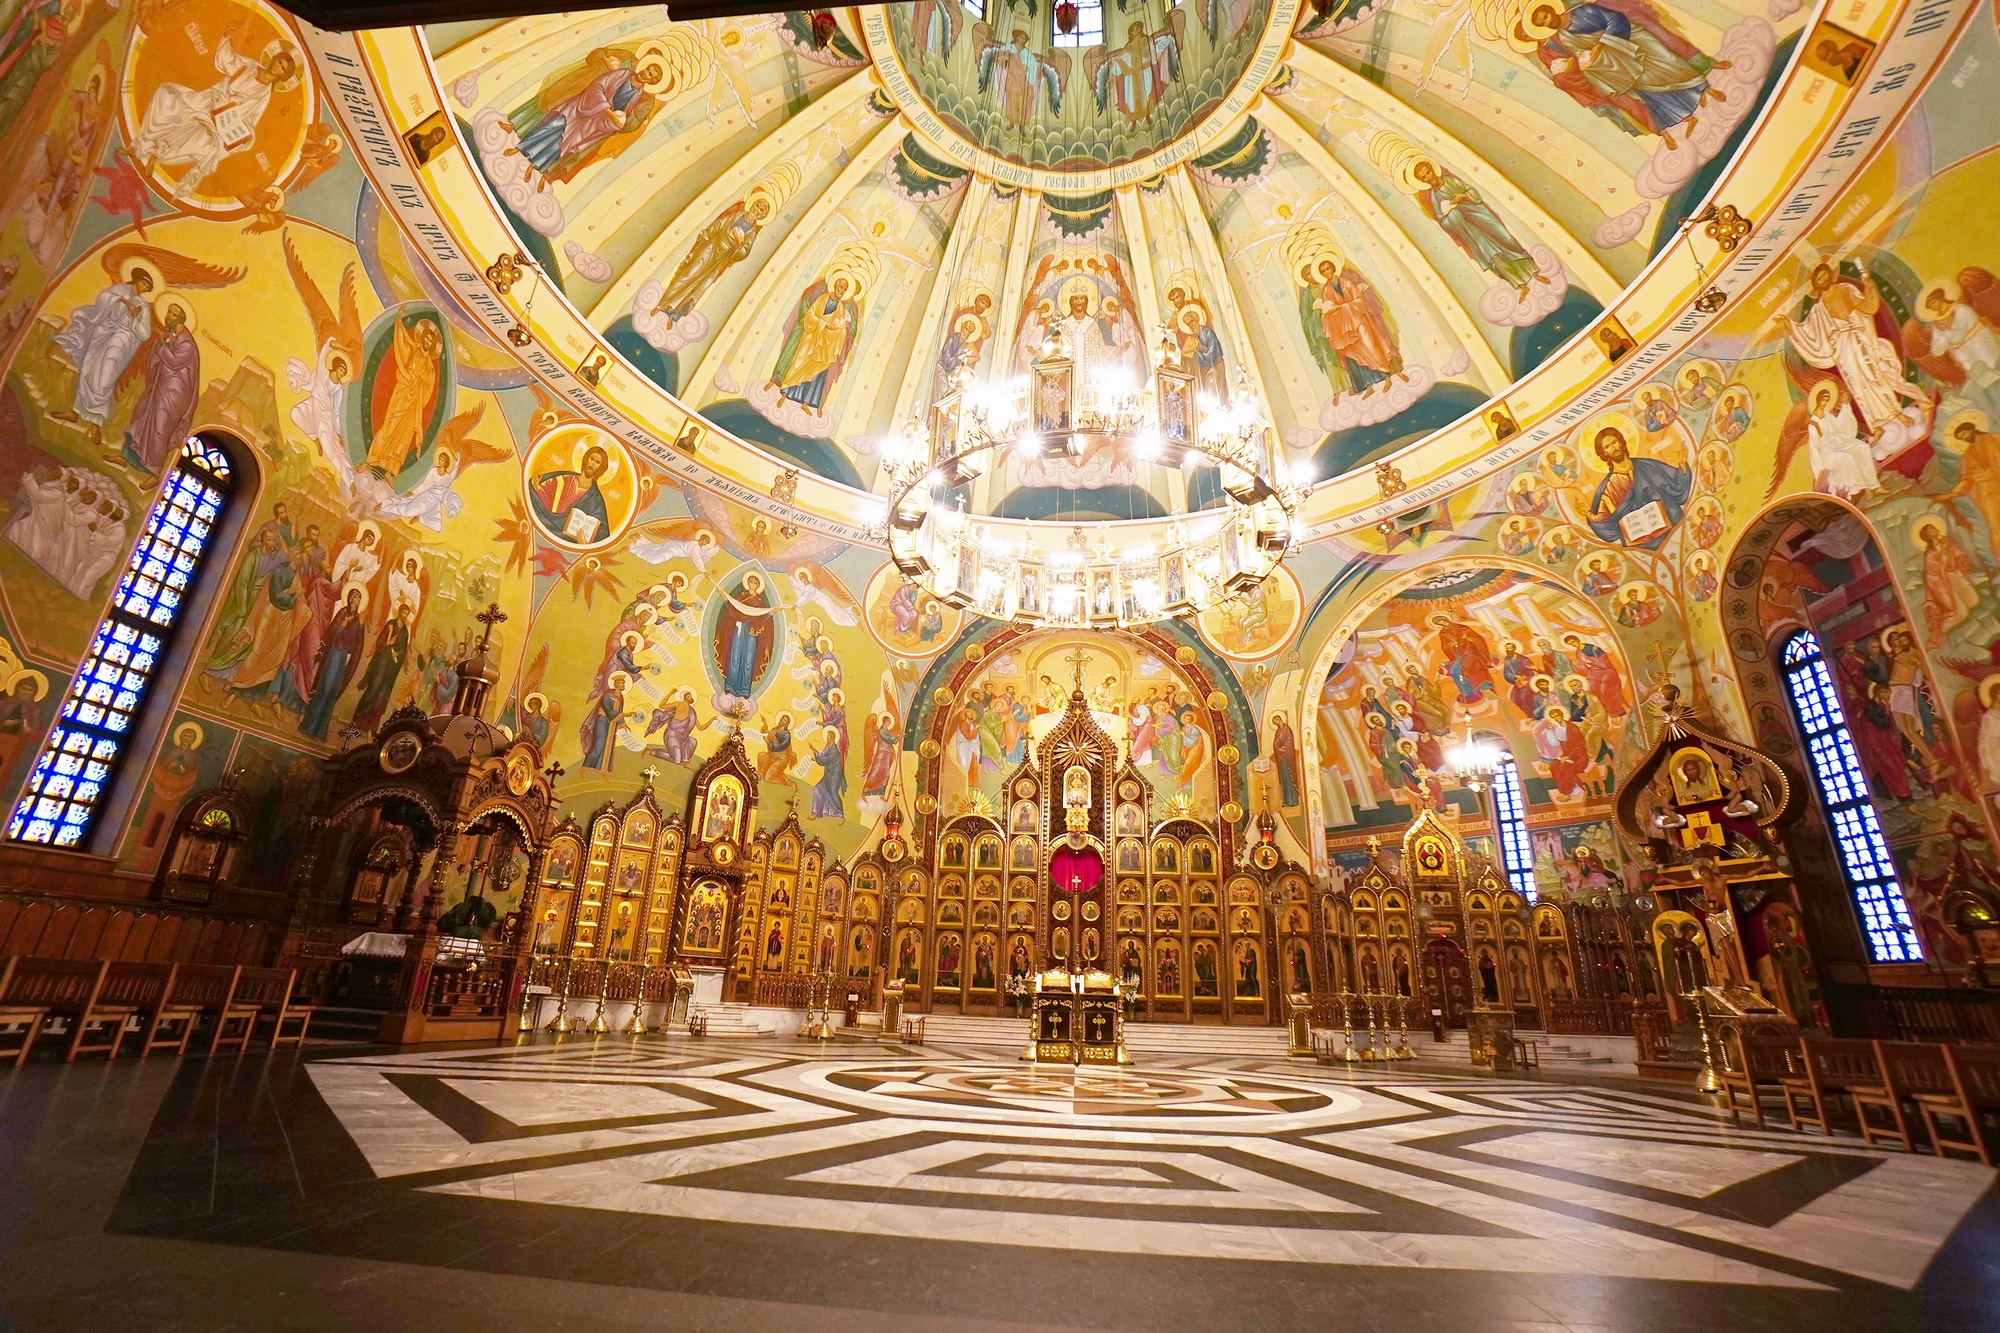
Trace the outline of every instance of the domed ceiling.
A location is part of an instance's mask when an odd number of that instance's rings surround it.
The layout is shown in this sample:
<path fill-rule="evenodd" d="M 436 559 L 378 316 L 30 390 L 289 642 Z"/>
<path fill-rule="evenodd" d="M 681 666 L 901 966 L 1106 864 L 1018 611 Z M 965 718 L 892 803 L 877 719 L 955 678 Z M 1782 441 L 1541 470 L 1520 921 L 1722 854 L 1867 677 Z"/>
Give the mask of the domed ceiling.
<path fill-rule="evenodd" d="M 1203 388 L 1220 395 L 1240 383 L 1258 396 L 1295 464 L 1330 479 L 1469 416 L 1593 323 L 1669 241 L 1736 151 L 1804 22 L 1787 0 L 1541 4 L 1531 0 L 1302 4 L 1297 0 L 1122 0 L 1082 5 L 1078 35 L 1055 34 L 1049 0 L 924 0 L 916 4 L 677 23 L 653 6 L 435 27 L 424 34 L 436 87 L 519 248 L 547 277 L 524 279 L 531 315 L 569 308 L 615 358 L 568 334 L 547 340 L 590 384 L 699 412 L 695 437 L 664 412 L 647 429 L 718 461 L 743 445 L 808 478 L 841 486 L 876 491 L 882 438 L 924 410 L 956 368 L 996 382 L 1022 373 L 1049 322 L 1080 301 L 1097 323 L 1105 358 L 1144 377 L 1165 328 L 1199 364 Z M 981 481 L 990 513 L 1143 516 L 1160 490 L 1105 460 L 1010 464 Z M 1678 272 L 1678 299 L 1700 289 Z"/>

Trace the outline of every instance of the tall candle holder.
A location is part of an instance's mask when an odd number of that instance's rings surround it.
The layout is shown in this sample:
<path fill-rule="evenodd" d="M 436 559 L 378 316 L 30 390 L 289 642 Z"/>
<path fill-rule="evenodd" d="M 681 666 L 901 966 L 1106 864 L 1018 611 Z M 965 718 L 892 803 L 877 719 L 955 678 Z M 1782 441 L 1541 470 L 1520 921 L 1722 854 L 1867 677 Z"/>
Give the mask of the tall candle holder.
<path fill-rule="evenodd" d="M 1396 1045 L 1392 1052 L 1392 1058 L 1399 1060 L 1414 1059 L 1414 1052 L 1409 1045 L 1407 1037 L 1407 1019 L 1409 1000 L 1406 996 L 1399 995 L 1394 997 L 1397 1026 L 1397 1038 Z"/>
<path fill-rule="evenodd" d="M 605 958 L 602 966 L 596 1012 L 585 1030 L 592 1035 L 608 1034 L 611 1030 L 607 1020 L 608 989 L 612 965 L 610 958 Z"/>
<path fill-rule="evenodd" d="M 650 1030 L 644 1018 L 645 995 L 649 964 L 642 960 L 633 999 L 633 1009 L 631 1017 L 620 1029 L 622 1034 L 635 1037 L 644 1035 Z"/>
<path fill-rule="evenodd" d="M 573 977 L 574 959 L 566 956 L 562 961 L 560 984 L 557 988 L 557 1008 L 545 1031 L 559 1035 L 566 1035 L 576 1031 L 576 1026 L 568 1011 L 570 986 Z"/>
<path fill-rule="evenodd" d="M 1344 1045 L 1338 1059 L 1347 1063 L 1358 1062 L 1362 1057 L 1355 1047 L 1355 1031 L 1353 1019 L 1352 1004 L 1355 997 L 1344 989 L 1340 992 L 1339 999 L 1343 1020 L 1343 1033 Z"/>

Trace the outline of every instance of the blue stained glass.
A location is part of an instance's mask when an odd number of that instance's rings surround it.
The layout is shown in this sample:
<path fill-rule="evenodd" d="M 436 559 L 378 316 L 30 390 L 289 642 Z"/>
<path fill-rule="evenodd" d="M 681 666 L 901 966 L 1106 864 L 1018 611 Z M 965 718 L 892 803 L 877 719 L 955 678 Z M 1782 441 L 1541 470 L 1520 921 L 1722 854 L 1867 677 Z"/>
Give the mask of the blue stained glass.
<path fill-rule="evenodd" d="M 153 681 L 153 675 L 205 556 L 212 527 L 229 502 L 234 472 L 221 448 L 190 437 L 168 477 L 120 577 L 108 611 L 74 676 L 62 708 L 8 823 L 10 839 L 74 847 L 85 840 Z"/>
<path fill-rule="evenodd" d="M 1847 724 L 1817 636 L 1803 630 L 1788 641 L 1781 654 L 1788 694 L 1805 738 L 1815 778 L 1839 847 L 1842 872 L 1861 916 L 1873 962 L 1922 962 L 1923 953 Z"/>
<path fill-rule="evenodd" d="M 1525 821 L 1525 804 L 1515 761 L 1510 756 L 1503 758 L 1493 774 L 1492 783 L 1494 815 L 1503 862 L 1509 883 L 1531 903 L 1537 899 L 1533 852 Z"/>

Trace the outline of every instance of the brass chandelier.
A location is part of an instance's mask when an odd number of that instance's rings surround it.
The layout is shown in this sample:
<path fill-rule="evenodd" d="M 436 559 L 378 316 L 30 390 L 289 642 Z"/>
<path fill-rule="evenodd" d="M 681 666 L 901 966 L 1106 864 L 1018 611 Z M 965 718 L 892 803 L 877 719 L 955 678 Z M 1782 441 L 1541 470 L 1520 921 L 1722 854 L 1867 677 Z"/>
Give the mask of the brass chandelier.
<path fill-rule="evenodd" d="M 1133 625 L 1196 614 L 1255 591 L 1294 545 L 1306 479 L 1287 468 L 1270 425 L 1240 367 L 1234 389 L 1224 400 L 1198 394 L 1194 362 L 1164 329 L 1150 385 L 1117 368 L 1078 365 L 1060 325 L 1051 328 L 1025 378 L 983 385 L 961 368 L 923 420 L 883 442 L 888 484 L 887 534 L 892 561 L 904 577 L 944 603 L 985 616 L 1040 628 Z M 1024 463 L 1064 459 L 1079 463 L 1108 451 L 1129 462 L 1185 471 L 1213 466 L 1221 492 L 1216 502 L 1146 519 L 1074 520 L 998 518 L 965 511 L 962 491 L 1010 456 Z"/>

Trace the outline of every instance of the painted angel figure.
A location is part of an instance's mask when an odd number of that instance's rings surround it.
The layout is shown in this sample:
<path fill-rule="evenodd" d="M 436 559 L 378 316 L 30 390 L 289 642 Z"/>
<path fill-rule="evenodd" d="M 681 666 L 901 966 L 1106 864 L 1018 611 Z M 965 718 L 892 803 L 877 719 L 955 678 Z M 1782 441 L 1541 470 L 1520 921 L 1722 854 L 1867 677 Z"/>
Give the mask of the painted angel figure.
<path fill-rule="evenodd" d="M 71 405 L 50 414 L 54 419 L 83 425 L 94 443 L 102 443 L 102 427 L 129 383 L 128 371 L 154 334 L 154 299 L 166 296 L 169 285 L 183 289 L 225 286 L 240 279 L 245 271 L 242 267 L 218 268 L 157 247 L 129 242 L 107 246 L 99 260 L 113 280 L 89 305 L 77 308 L 53 340 L 54 347 L 69 360 L 77 375 Z"/>
<path fill-rule="evenodd" d="M 1027 128 L 1036 118 L 1039 100 L 1046 93 L 1050 114 L 1061 114 L 1062 87 L 1067 81 L 1070 69 L 1068 53 L 1058 49 L 1038 51 L 1032 46 L 1026 29 L 1015 28 L 1006 42 L 995 39 L 991 25 L 980 23 L 973 25 L 980 93 L 990 93 L 998 83 L 1002 118 L 1017 129 Z"/>
<path fill-rule="evenodd" d="M 833 575 L 814 566 L 797 566 L 790 570 L 796 598 L 796 607 L 803 613 L 812 607 L 821 610 L 836 624 L 849 628 L 859 623 L 860 608 L 839 586 Z"/>
<path fill-rule="evenodd" d="M 456 517 L 465 503 L 452 487 L 466 468 L 483 463 L 503 461 L 513 456 L 511 448 L 466 437 L 486 411 L 482 400 L 449 420 L 439 431 L 433 453 L 433 468 L 405 494 L 386 500 L 375 507 L 379 514 L 416 521 L 434 532 L 441 532 L 445 519 Z"/>
<path fill-rule="evenodd" d="M 292 90 L 303 77 L 298 50 L 290 41 L 275 39 L 254 59 L 238 52 L 234 43 L 244 24 L 240 18 L 232 21 L 215 46 L 214 67 L 220 79 L 200 89 L 165 81 L 155 89 L 130 147 L 149 177 L 162 167 L 185 167 L 173 188 L 173 198 L 184 201 L 195 194 L 228 156 L 253 149 L 257 131 L 275 92 Z"/>
<path fill-rule="evenodd" d="M 338 314 L 311 276 L 288 235 L 284 239 L 288 273 L 313 324 L 315 349 L 313 365 L 295 357 L 287 359 L 287 383 L 293 391 L 307 394 L 289 413 L 291 421 L 317 444 L 338 478 L 343 498 L 351 498 L 353 468 L 344 437 L 345 394 L 355 379 L 360 362 L 362 327 L 356 296 L 356 266 L 349 263 L 340 280 Z"/>
<path fill-rule="evenodd" d="M 1127 120 L 1141 120 L 1151 114 L 1180 73 L 1181 43 L 1186 27 L 1186 10 L 1177 8 L 1170 13 L 1166 25 L 1149 35 L 1142 22 L 1129 23 L 1125 44 L 1114 49 L 1108 46 L 1092 48 L 1084 57 L 1085 70 L 1099 112 L 1112 105 Z"/>
<path fill-rule="evenodd" d="M 701 521 L 690 518 L 676 518 L 639 525 L 633 529 L 634 537 L 630 547 L 633 554 L 649 564 L 662 564 L 675 559 L 688 559 L 699 570 L 705 572 L 709 561 L 719 552 L 715 532 Z"/>
<path fill-rule="evenodd" d="M 957 41 L 964 15 L 959 0 L 917 0 L 908 9 L 911 36 L 918 51 L 941 64 L 948 59 Z"/>

